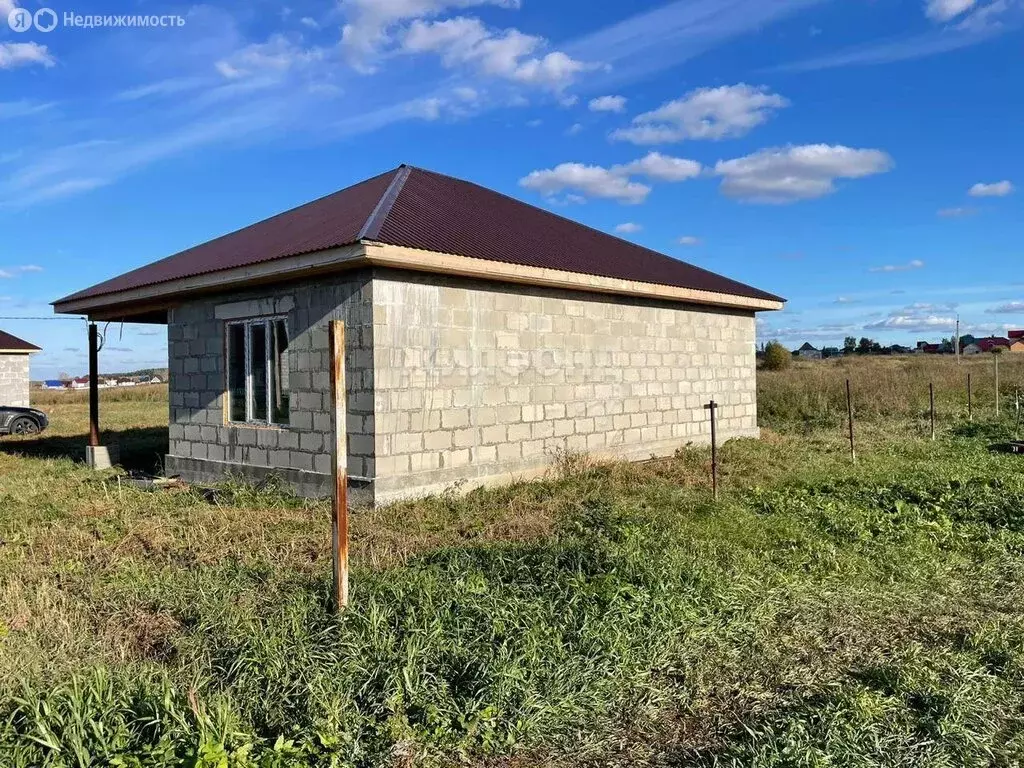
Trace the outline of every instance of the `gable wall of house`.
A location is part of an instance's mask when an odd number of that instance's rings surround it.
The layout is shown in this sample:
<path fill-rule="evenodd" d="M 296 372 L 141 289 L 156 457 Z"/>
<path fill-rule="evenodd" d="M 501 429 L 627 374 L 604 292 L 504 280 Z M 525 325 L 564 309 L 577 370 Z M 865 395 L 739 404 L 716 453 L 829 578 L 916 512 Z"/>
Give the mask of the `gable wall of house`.
<path fill-rule="evenodd" d="M 709 441 L 709 417 L 704 405 L 713 398 L 719 403 L 719 439 L 758 435 L 756 413 L 755 324 L 753 313 L 521 286 L 399 272 L 378 272 L 373 279 L 376 501 L 444 489 L 458 482 L 480 483 L 532 476 L 547 469 L 556 455 L 567 450 L 606 457 L 639 458 L 669 454 L 688 443 Z"/>
<path fill-rule="evenodd" d="M 30 403 L 30 354 L 6 354 L 0 353 L 0 406 L 28 407 Z"/>
<path fill-rule="evenodd" d="M 221 294 L 179 305 L 170 312 L 168 330 L 170 413 L 169 450 L 164 471 L 194 482 L 221 481 L 230 473 L 252 480 L 276 473 L 303 494 L 318 495 L 329 492 L 331 475 L 329 442 L 332 435 L 328 327 L 329 319 L 340 319 L 346 322 L 346 378 L 348 398 L 349 474 L 355 478 L 373 477 L 373 438 L 372 303 L 369 272 L 292 283 L 259 290 Z M 230 304 L 235 315 L 257 316 L 273 312 L 273 306 L 285 307 L 289 334 L 290 424 L 286 426 L 249 426 L 226 422 L 225 319 L 218 319 L 218 308 Z"/>

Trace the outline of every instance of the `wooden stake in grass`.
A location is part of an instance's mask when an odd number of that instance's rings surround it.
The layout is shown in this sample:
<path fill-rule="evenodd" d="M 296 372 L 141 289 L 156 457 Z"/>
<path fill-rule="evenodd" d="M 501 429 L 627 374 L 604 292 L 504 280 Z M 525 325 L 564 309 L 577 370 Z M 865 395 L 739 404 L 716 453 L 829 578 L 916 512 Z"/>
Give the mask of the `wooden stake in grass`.
<path fill-rule="evenodd" d="M 713 399 L 708 405 L 703 407 L 710 412 L 711 449 L 712 455 L 711 471 L 712 479 L 713 500 L 718 501 L 718 487 L 717 476 L 718 472 L 717 451 L 717 426 L 716 422 L 717 404 Z"/>
<path fill-rule="evenodd" d="M 934 382 L 929 384 L 930 404 L 930 419 L 931 439 L 933 442 L 936 438 L 936 423 L 935 400 Z"/>
<path fill-rule="evenodd" d="M 1000 398 L 999 375 L 999 354 L 994 354 L 995 384 L 995 395 L 996 399 L 995 408 L 996 417 L 1000 417 Z"/>
<path fill-rule="evenodd" d="M 846 391 L 848 410 L 849 438 L 851 459 L 855 463 L 857 459 L 856 454 L 853 405 L 851 387 L 851 383 L 848 378 L 846 381 Z"/>
<path fill-rule="evenodd" d="M 969 421 L 973 423 L 973 399 L 972 378 L 970 373 L 967 374 L 967 389 L 968 409 Z"/>
<path fill-rule="evenodd" d="M 333 608 L 337 614 L 349 603 L 348 590 L 349 584 L 348 551 L 347 410 L 345 372 L 345 327 L 343 321 L 331 320 L 330 325 L 331 390 L 332 395 L 333 449 L 332 545 L 333 553 Z"/>

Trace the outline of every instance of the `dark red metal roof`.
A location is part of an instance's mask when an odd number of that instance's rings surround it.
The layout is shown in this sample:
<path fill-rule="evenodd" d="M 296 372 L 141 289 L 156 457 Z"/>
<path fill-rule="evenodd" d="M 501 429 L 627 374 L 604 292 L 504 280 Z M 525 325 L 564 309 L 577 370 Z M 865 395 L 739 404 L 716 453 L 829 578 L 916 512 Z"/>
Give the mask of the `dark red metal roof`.
<path fill-rule="evenodd" d="M 347 245 L 365 240 L 481 259 L 777 301 L 781 298 L 599 231 L 473 183 L 418 168 L 403 166 L 387 173 L 61 299 L 58 303 L 120 292 L 167 281 Z"/>
<path fill-rule="evenodd" d="M 0 329 L 0 351 L 8 351 L 29 352 L 40 351 L 41 348 L 5 332 Z"/>

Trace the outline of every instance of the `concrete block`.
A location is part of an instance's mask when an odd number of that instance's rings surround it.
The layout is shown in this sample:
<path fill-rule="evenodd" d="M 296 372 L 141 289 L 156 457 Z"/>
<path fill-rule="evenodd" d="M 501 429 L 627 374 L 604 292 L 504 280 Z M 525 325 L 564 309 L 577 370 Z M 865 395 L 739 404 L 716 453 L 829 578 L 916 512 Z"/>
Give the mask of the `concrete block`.
<path fill-rule="evenodd" d="M 97 470 L 102 470 L 109 469 L 116 465 L 119 461 L 119 446 L 116 444 L 111 444 L 104 446 L 86 446 L 86 464 L 91 468 Z"/>

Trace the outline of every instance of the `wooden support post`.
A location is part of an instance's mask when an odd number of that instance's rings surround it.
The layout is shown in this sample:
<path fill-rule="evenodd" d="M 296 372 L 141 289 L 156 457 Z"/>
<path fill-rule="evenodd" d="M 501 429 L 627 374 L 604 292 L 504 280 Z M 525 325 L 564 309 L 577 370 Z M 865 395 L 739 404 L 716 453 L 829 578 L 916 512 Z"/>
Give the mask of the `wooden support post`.
<path fill-rule="evenodd" d="M 848 410 L 849 437 L 851 460 L 855 463 L 857 459 L 856 455 L 855 440 L 854 419 L 851 383 L 848 378 L 846 381 L 846 391 Z"/>
<path fill-rule="evenodd" d="M 710 411 L 711 451 L 712 458 L 711 467 L 713 498 L 716 502 L 719 496 L 718 491 L 718 472 L 717 449 L 717 403 L 713 400 L 704 408 Z"/>
<path fill-rule="evenodd" d="M 99 434 L 99 403 L 98 380 L 98 365 L 99 337 L 98 328 L 95 323 L 89 323 L 88 333 L 89 385 L 89 446 L 95 448 L 100 445 Z"/>
<path fill-rule="evenodd" d="M 345 369 L 345 327 L 343 321 L 331 320 L 330 325 L 330 343 L 333 440 L 333 489 L 332 522 L 333 576 L 332 598 L 334 611 L 339 614 L 349 602 L 348 534 L 347 423 L 347 411 Z"/>
<path fill-rule="evenodd" d="M 969 422 L 973 422 L 973 398 L 972 377 L 970 373 L 967 374 L 967 388 L 968 410 Z"/>
<path fill-rule="evenodd" d="M 931 439 L 933 442 L 936 438 L 936 421 L 935 400 L 934 383 L 929 383 L 930 407 L 930 419 Z"/>
<path fill-rule="evenodd" d="M 999 354 L 994 354 L 995 384 L 995 395 L 996 399 L 995 408 L 996 417 L 1000 417 L 1000 396 L 999 373 Z"/>

